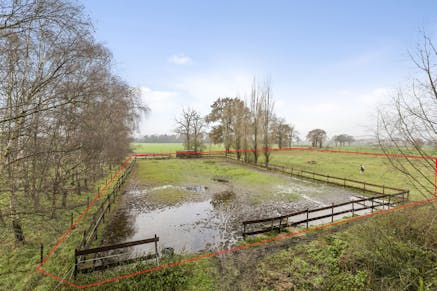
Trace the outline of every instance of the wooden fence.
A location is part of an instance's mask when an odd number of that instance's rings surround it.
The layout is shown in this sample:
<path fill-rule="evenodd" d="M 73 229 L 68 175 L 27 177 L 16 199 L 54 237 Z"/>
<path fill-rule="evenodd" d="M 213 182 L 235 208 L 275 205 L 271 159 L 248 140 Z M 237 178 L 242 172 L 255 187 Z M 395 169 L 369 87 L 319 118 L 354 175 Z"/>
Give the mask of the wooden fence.
<path fill-rule="evenodd" d="M 97 238 L 97 235 L 99 227 L 105 219 L 105 216 L 107 216 L 111 209 L 111 203 L 113 204 L 117 195 L 121 194 L 122 187 L 125 183 L 131 172 L 136 162 L 136 158 L 134 158 L 131 163 L 129 163 L 122 175 L 119 176 L 112 190 L 104 200 L 102 201 L 97 210 L 94 214 L 88 228 L 83 232 L 83 237 L 77 249 L 88 249 Z"/>
<path fill-rule="evenodd" d="M 376 209 L 388 209 L 399 203 L 404 203 L 407 199 L 409 191 L 404 191 L 394 194 L 386 194 L 369 197 L 364 197 L 360 199 L 350 201 L 313 209 L 309 209 L 284 215 L 260 219 L 243 221 L 243 236 L 251 235 L 268 232 L 275 230 L 280 231 L 287 227 L 305 224 L 308 229 L 309 223 L 318 220 L 325 220 L 325 222 L 333 222 L 336 216 L 350 214 L 353 216 L 358 214 L 366 210 L 370 209 L 372 213 Z"/>
<path fill-rule="evenodd" d="M 75 280 L 78 273 L 88 273 L 135 262 L 142 260 L 146 260 L 155 259 L 157 264 L 159 259 L 158 246 L 159 239 L 156 235 L 152 238 L 146 239 L 111 245 L 81 250 L 76 249 L 74 255 L 75 258 L 74 275 Z M 148 244 L 150 243 L 154 243 L 154 253 L 147 255 L 133 258 L 129 258 L 129 252 L 113 252 L 117 250 L 121 250 L 138 245 Z M 92 258 L 88 258 L 87 256 L 93 256 Z"/>
<path fill-rule="evenodd" d="M 171 154 L 172 153 L 143 153 L 139 154 L 135 154 L 135 157 L 138 158 L 149 160 L 154 160 L 169 159 L 172 157 Z"/>
<path fill-rule="evenodd" d="M 284 174 L 296 177 L 307 179 L 343 187 L 346 188 L 357 190 L 364 193 L 373 194 L 395 194 L 407 191 L 407 190 L 384 185 L 380 185 L 357 180 L 338 177 L 295 168 L 269 164 L 267 168 L 264 164 L 256 164 L 248 162 L 244 162 L 243 160 L 238 160 L 234 157 L 229 155 L 226 158 L 229 160 L 252 166 L 253 167 L 276 171 Z M 218 157 L 225 158 L 225 156 L 207 156 L 210 157 Z"/>

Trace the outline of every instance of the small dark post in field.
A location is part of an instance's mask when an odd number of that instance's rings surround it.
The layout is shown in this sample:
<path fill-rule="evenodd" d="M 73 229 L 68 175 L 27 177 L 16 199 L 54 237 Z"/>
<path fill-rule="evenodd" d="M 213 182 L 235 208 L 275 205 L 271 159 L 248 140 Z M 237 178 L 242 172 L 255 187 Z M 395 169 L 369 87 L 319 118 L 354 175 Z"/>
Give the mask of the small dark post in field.
<path fill-rule="evenodd" d="M 158 242 L 157 237 L 157 236 L 155 233 L 154 239 L 155 237 L 154 245 L 155 243 L 155 248 L 156 262 L 157 266 L 159 264 L 158 260 L 159 256 L 158 251 L 157 240 Z"/>
<path fill-rule="evenodd" d="M 354 216 L 354 202 L 352 199 L 352 216 Z"/>
<path fill-rule="evenodd" d="M 331 222 L 333 222 L 334 218 L 334 203 L 332 203 L 331 210 Z"/>
<path fill-rule="evenodd" d="M 385 193 L 385 185 L 382 185 L 383 193 L 384 195 Z"/>
<path fill-rule="evenodd" d="M 73 229 L 73 214 L 71 211 L 70 220 L 70 225 Z"/>
<path fill-rule="evenodd" d="M 391 200 L 390 202 L 391 198 L 391 195 L 389 195 L 388 198 L 388 209 L 390 209 L 391 205 Z"/>
<path fill-rule="evenodd" d="M 77 275 L 78 269 L 78 264 L 77 253 L 77 249 L 75 249 L 75 255 L 74 253 L 75 259 L 75 263 L 74 270 L 73 275 L 74 273 L 74 278 L 75 280 Z"/>
<path fill-rule="evenodd" d="M 371 211 L 373 214 L 374 208 L 374 200 L 372 196 L 371 201 Z"/>
<path fill-rule="evenodd" d="M 40 263 L 42 263 L 43 259 L 43 247 L 44 249 L 43 243 L 40 243 Z"/>
<path fill-rule="evenodd" d="M 309 226 L 309 220 L 308 222 L 309 218 L 309 208 L 307 208 L 306 211 L 306 226 L 307 230 Z"/>

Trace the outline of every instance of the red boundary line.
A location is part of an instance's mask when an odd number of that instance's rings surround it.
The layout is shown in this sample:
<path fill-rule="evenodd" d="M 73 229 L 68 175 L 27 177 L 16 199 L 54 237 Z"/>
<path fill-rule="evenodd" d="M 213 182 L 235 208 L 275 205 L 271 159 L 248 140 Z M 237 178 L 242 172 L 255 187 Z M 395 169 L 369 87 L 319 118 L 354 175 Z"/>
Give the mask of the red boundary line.
<path fill-rule="evenodd" d="M 176 153 L 157 153 L 133 154 L 127 158 L 111 178 L 100 190 L 90 203 L 81 213 L 78 217 L 65 233 L 60 237 L 56 243 L 43 260 L 43 261 L 36 266 L 36 270 L 42 274 L 50 277 L 55 280 L 76 288 L 81 289 L 97 286 L 113 282 L 164 269 L 197 261 L 211 257 L 242 250 L 274 241 L 278 241 L 287 238 L 297 236 L 314 231 L 323 229 L 348 222 L 366 218 L 396 210 L 432 202 L 437 199 L 437 157 L 426 157 L 410 155 L 388 154 L 364 152 L 333 150 L 326 150 L 318 149 L 293 147 L 295 148 L 285 148 L 281 149 L 273 148 L 267 150 L 272 151 L 288 151 L 297 150 L 321 152 L 339 153 L 391 157 L 411 158 L 418 159 L 430 159 L 435 160 L 434 187 L 434 193 L 433 198 L 414 202 L 399 206 L 391 209 L 381 210 L 373 213 L 347 218 L 330 223 L 296 232 L 277 236 L 273 238 L 262 240 L 254 243 L 250 243 L 229 249 L 215 252 L 168 264 L 163 265 L 124 275 L 114 277 L 104 280 L 84 285 L 79 285 L 46 271 L 42 267 L 54 252 L 58 249 L 60 245 L 73 230 L 83 217 L 102 195 L 115 178 L 120 174 L 133 157 L 150 156 L 169 156 Z M 218 150 L 220 151 L 202 152 L 178 152 L 178 154 L 200 154 L 204 155 L 221 153 L 254 152 L 254 150 L 230 150 L 232 151 Z M 266 150 L 262 148 L 260 151 Z"/>

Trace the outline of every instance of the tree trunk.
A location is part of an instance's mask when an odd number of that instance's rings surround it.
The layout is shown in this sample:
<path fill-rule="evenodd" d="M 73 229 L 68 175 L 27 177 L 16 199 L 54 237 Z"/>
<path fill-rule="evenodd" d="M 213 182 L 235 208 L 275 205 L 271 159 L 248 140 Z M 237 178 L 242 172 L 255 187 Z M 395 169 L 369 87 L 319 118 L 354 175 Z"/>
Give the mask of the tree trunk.
<path fill-rule="evenodd" d="M 62 208 L 65 209 L 67 208 L 67 190 L 65 189 L 63 189 L 62 194 Z"/>
<path fill-rule="evenodd" d="M 52 219 L 55 218 L 56 212 L 56 203 L 57 187 L 58 189 L 57 184 L 57 183 L 56 181 L 53 185 L 52 202 L 51 213 L 51 217 Z"/>
<path fill-rule="evenodd" d="M 10 193 L 10 210 L 12 222 L 12 227 L 16 241 L 17 242 L 24 242 L 25 239 L 21 224 L 20 219 L 17 213 L 17 199 L 16 194 L 14 190 L 13 189 Z"/>
<path fill-rule="evenodd" d="M 5 223 L 1 209 L 0 210 L 0 226 L 5 226 L 6 224 Z"/>
<path fill-rule="evenodd" d="M 79 195 L 81 195 L 81 186 L 79 177 L 78 177 L 76 173 L 76 177 L 77 193 Z"/>

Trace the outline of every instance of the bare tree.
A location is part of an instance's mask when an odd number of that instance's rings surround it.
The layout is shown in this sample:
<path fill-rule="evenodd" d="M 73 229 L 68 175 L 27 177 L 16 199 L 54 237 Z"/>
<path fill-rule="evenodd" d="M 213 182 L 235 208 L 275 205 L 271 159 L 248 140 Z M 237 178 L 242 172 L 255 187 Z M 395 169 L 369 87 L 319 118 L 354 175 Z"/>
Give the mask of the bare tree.
<path fill-rule="evenodd" d="M 344 146 L 345 146 L 347 142 L 348 144 L 349 145 L 356 140 L 353 138 L 355 137 L 345 134 L 341 134 L 333 137 L 332 139 L 335 143 L 337 147 L 337 145 Z"/>
<path fill-rule="evenodd" d="M 9 198 L 9 217 L 17 241 L 25 241 L 19 210 L 33 208 L 34 212 L 50 205 L 45 211 L 55 218 L 59 202 L 65 209 L 71 189 L 67 187 L 71 182 L 79 184 L 77 188 L 80 194 L 80 180 L 86 185 L 89 177 L 98 178 L 95 174 L 124 157 L 128 150 L 129 136 L 137 121 L 138 96 L 134 90 L 114 76 L 111 70 L 111 55 L 104 47 L 95 43 L 92 37 L 91 26 L 81 7 L 67 1 L 55 0 L 18 0 L 14 1 L 1 1 L 0 6 L 0 98 L 0 175 L 9 179 L 0 179 L 1 194 Z M 45 200 L 50 203 L 40 203 L 41 198 Z"/>
<path fill-rule="evenodd" d="M 188 108 L 187 109 L 183 108 L 181 116 L 176 118 L 177 127 L 175 131 L 179 135 L 183 136 L 184 140 L 184 148 L 188 150 L 200 151 L 202 147 L 203 143 L 203 138 L 205 130 L 206 125 L 204 120 L 196 110 Z"/>
<path fill-rule="evenodd" d="M 240 159 L 241 153 L 240 151 L 242 146 L 242 127 L 243 119 L 247 116 L 246 111 L 248 110 L 242 100 L 238 98 L 231 98 L 227 97 L 217 99 L 211 106 L 211 112 L 207 115 L 205 119 L 212 127 L 209 135 L 212 142 L 215 143 L 223 143 L 225 148 L 225 155 L 227 155 L 232 146 L 237 152 L 237 158 Z"/>
<path fill-rule="evenodd" d="M 323 144 L 327 137 L 327 135 L 325 131 L 321 129 L 314 129 L 309 132 L 308 133 L 306 137 L 308 141 L 310 141 L 312 145 L 312 147 L 317 147 L 322 148 Z"/>
<path fill-rule="evenodd" d="M 231 147 L 232 143 L 232 137 L 234 129 L 232 128 L 233 110 L 233 105 L 234 99 L 227 97 L 217 99 L 211 106 L 211 112 L 205 118 L 206 122 L 210 124 L 213 123 L 217 124 L 213 126 L 209 135 L 212 142 L 216 143 L 223 143 L 225 148 L 225 155 L 227 155 Z"/>
<path fill-rule="evenodd" d="M 261 93 L 254 78 L 252 85 L 250 93 L 250 106 L 249 104 L 250 112 L 250 126 L 251 132 L 249 135 L 249 142 L 251 146 L 251 150 L 253 157 L 254 164 L 258 162 L 260 144 L 261 128 L 262 106 L 262 102 Z"/>
<path fill-rule="evenodd" d="M 274 141 L 278 146 L 279 149 L 282 149 L 284 147 L 291 147 L 295 133 L 294 126 L 290 124 L 287 124 L 284 118 L 276 117 L 275 117 L 273 121 L 273 125 L 272 132 L 274 140 Z"/>
<path fill-rule="evenodd" d="M 381 147 L 385 153 L 394 153 L 404 158 L 388 158 L 391 165 L 406 177 L 414 189 L 426 196 L 434 192 L 434 183 L 435 161 L 433 157 L 437 143 L 437 91 L 436 87 L 437 79 L 434 70 L 437 64 L 437 51 L 429 37 L 425 36 L 423 43 L 418 49 L 417 55 L 411 57 L 413 62 L 423 75 L 414 80 L 409 88 L 398 90 L 391 103 L 380 108 L 378 112 L 377 138 Z M 423 157 L 421 159 L 412 159 L 412 155 Z M 431 148 L 423 147 L 423 143 L 431 145 Z"/>
<path fill-rule="evenodd" d="M 270 82 L 266 81 L 262 87 L 261 104 L 262 107 L 261 112 L 261 122 L 262 138 L 263 136 L 262 142 L 262 146 L 263 146 L 262 150 L 264 157 L 264 161 L 266 168 L 270 161 L 271 157 L 272 139 L 273 141 L 272 134 L 272 122 L 274 115 L 273 111 L 274 109 L 274 104 Z"/>

